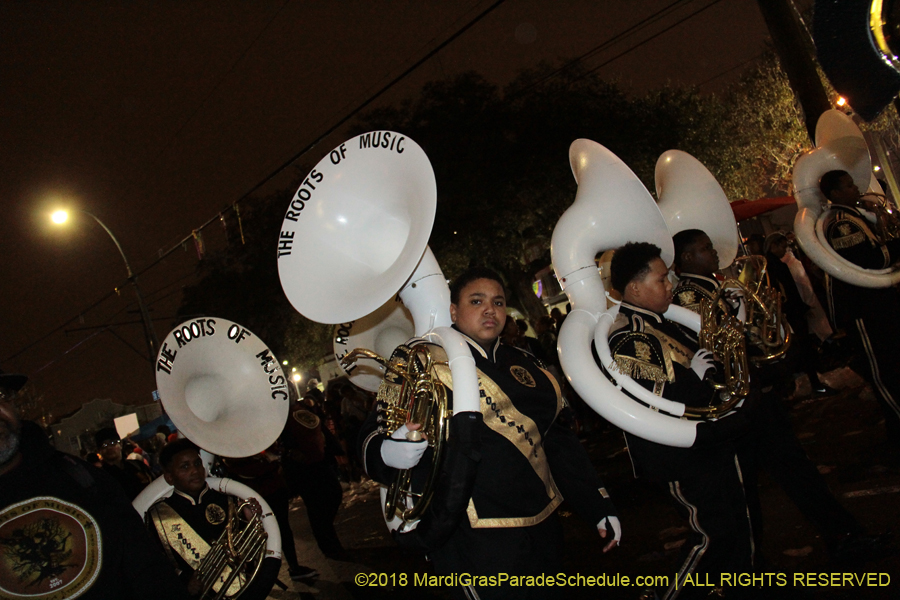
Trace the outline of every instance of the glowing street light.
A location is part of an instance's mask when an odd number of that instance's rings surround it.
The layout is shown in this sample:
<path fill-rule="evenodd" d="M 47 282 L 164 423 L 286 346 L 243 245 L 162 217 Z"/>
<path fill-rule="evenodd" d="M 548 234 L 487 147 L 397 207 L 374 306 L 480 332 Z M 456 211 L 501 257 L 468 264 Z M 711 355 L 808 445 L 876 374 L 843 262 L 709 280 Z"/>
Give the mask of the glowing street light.
<path fill-rule="evenodd" d="M 293 381 L 295 382 L 299 382 L 302 378 L 302 377 L 300 374 L 296 373 L 292 376 Z"/>
<path fill-rule="evenodd" d="M 136 294 L 145 332 L 145 337 L 150 354 L 149 359 L 152 366 L 156 357 L 156 353 L 159 343 L 150 318 L 149 313 L 138 285 L 137 278 L 133 273 L 129 262 L 120 243 L 109 228 L 95 215 L 83 209 L 75 209 L 90 217 L 100 225 L 113 241 L 121 255 L 126 267 L 128 281 L 133 285 Z M 68 220 L 69 214 L 67 210 L 57 210 L 50 215 L 51 221 L 58 225 L 64 224 Z"/>

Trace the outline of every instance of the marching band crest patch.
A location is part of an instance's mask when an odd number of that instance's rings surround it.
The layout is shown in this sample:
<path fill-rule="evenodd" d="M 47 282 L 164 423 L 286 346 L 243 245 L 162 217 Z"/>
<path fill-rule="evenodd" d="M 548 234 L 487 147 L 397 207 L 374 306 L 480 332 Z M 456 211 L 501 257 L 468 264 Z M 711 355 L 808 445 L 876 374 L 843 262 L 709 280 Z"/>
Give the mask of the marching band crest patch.
<path fill-rule="evenodd" d="M 636 341 L 635 344 L 635 355 L 637 359 L 648 362 L 652 361 L 651 352 L 651 348 L 647 343 Z"/>
<path fill-rule="evenodd" d="M 683 306 L 691 306 L 697 304 L 696 296 L 694 291 L 690 290 L 686 290 L 678 293 L 679 303 Z"/>
<path fill-rule="evenodd" d="M 218 525 L 224 522 L 226 518 L 225 510 L 217 504 L 211 503 L 206 507 L 205 515 L 208 522 L 213 525 Z"/>
<path fill-rule="evenodd" d="M 521 384 L 532 388 L 536 387 L 536 382 L 528 370 L 520 366 L 510 366 L 510 371 L 514 378 Z"/>
<path fill-rule="evenodd" d="M 0 597 L 51 600 L 79 597 L 91 588 L 100 572 L 102 563 L 102 542 L 98 524 L 92 516 L 77 505 L 52 497 L 37 497 L 5 507 L 0 512 Z"/>

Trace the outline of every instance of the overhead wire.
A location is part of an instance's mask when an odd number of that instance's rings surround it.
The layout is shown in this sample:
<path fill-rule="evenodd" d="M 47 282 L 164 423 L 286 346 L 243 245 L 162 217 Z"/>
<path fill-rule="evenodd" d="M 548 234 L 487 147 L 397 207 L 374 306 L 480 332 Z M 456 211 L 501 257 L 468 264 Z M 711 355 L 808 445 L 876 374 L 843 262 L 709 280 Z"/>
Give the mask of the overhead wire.
<path fill-rule="evenodd" d="M 595 66 L 584 73 L 574 80 L 578 81 L 615 61 L 642 46 L 657 38 L 703 12 L 722 1 L 723 0 L 713 0 L 711 3 L 703 7 L 680 19 L 674 23 L 651 36 L 620 53 Z"/>
<path fill-rule="evenodd" d="M 505 101 L 510 102 L 534 88 L 593 56 L 611 47 L 625 38 L 646 28 L 667 16 L 676 9 L 691 3 L 696 0 L 676 0 L 661 9 L 639 21 L 621 32 L 607 39 L 575 58 L 567 62 L 558 68 L 536 80 L 506 95 Z"/>
<path fill-rule="evenodd" d="M 156 259 L 135 273 L 135 277 L 145 273 L 159 264 L 172 253 L 193 239 L 194 232 L 202 231 L 233 208 L 235 204 L 248 198 L 262 187 L 375 101 L 400 81 L 406 77 L 506 1 L 497 0 L 440 44 L 397 76 L 327 129 L 230 204 L 206 221 L 167 250 L 161 251 Z M 612 46 L 617 42 L 657 22 L 681 6 L 685 6 L 695 0 L 676 0 L 620 33 L 615 35 L 537 81 L 513 93 L 515 98 L 579 63 Z M 572 82 L 578 81 L 641 47 L 717 4 L 723 0 L 714 0 L 708 4 L 679 19 L 670 25 L 586 71 Z M 116 288 L 73 317 L 4 360 L 8 362 L 60 330 L 116 293 Z M 229 72 L 239 63 L 273 20 L 274 15 L 250 45 L 232 66 Z M 704 84 L 753 60 L 748 60 L 704 82 Z M 201 103 L 201 107 L 224 80 L 224 76 Z M 83 340 L 63 354 L 66 354 L 87 340 Z M 275 16 L 282 10 L 289 0 L 286 0 Z M 199 111 L 199 106 L 188 120 Z"/>
<path fill-rule="evenodd" d="M 233 208 L 235 204 L 247 198 L 291 165 L 304 154 L 314 148 L 321 141 L 335 131 L 381 96 L 397 83 L 403 79 L 463 34 L 507 0 L 496 0 L 462 27 L 419 60 L 389 82 L 326 130 L 319 135 L 311 142 L 238 198 L 191 232 L 167 250 L 159 252 L 158 257 L 146 266 L 134 273 L 135 279 L 160 263 L 172 253 L 193 239 L 194 232 L 203 230 Z M 118 287 L 49 332 L 4 359 L 4 363 L 15 358 L 59 331 L 116 293 Z"/>

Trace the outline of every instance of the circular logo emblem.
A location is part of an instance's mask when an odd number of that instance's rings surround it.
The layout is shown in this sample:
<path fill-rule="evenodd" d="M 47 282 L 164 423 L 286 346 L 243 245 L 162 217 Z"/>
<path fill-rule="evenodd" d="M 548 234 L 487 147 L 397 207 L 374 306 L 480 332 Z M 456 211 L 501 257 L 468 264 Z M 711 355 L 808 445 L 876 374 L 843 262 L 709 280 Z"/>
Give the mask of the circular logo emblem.
<path fill-rule="evenodd" d="M 211 503 L 206 507 L 205 515 L 208 522 L 213 525 L 218 525 L 224 522 L 226 518 L 225 510 L 217 504 Z"/>
<path fill-rule="evenodd" d="M 510 371 L 514 378 L 521 384 L 532 388 L 536 387 L 536 382 L 528 370 L 520 366 L 511 366 Z"/>
<path fill-rule="evenodd" d="M 52 497 L 37 497 L 3 508 L 0 512 L 0 597 L 51 600 L 66 598 L 76 598 L 91 588 L 102 568 L 101 537 L 98 525 L 92 516 L 77 505 Z"/>

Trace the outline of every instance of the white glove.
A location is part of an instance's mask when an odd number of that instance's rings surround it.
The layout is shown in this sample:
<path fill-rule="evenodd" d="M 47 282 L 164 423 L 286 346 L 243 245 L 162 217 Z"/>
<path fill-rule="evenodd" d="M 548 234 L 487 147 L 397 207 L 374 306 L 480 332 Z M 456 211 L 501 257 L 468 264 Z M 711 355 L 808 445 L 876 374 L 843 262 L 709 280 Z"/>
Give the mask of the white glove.
<path fill-rule="evenodd" d="M 384 441 L 381 446 L 381 456 L 384 463 L 390 467 L 404 470 L 412 468 L 418 463 L 428 446 L 427 439 L 415 442 L 406 440 L 406 435 L 409 431 L 408 426 L 404 424 L 392 434 L 390 439 Z"/>
<path fill-rule="evenodd" d="M 618 517 L 610 516 L 611 517 L 606 517 L 600 521 L 597 525 L 598 530 L 606 531 L 607 533 L 612 530 L 614 540 L 618 543 L 620 543 L 622 535 L 621 525 Z"/>
<path fill-rule="evenodd" d="M 701 349 L 696 352 L 691 360 L 691 368 L 701 380 L 705 377 L 707 371 L 714 367 L 712 354 L 707 350 Z"/>

